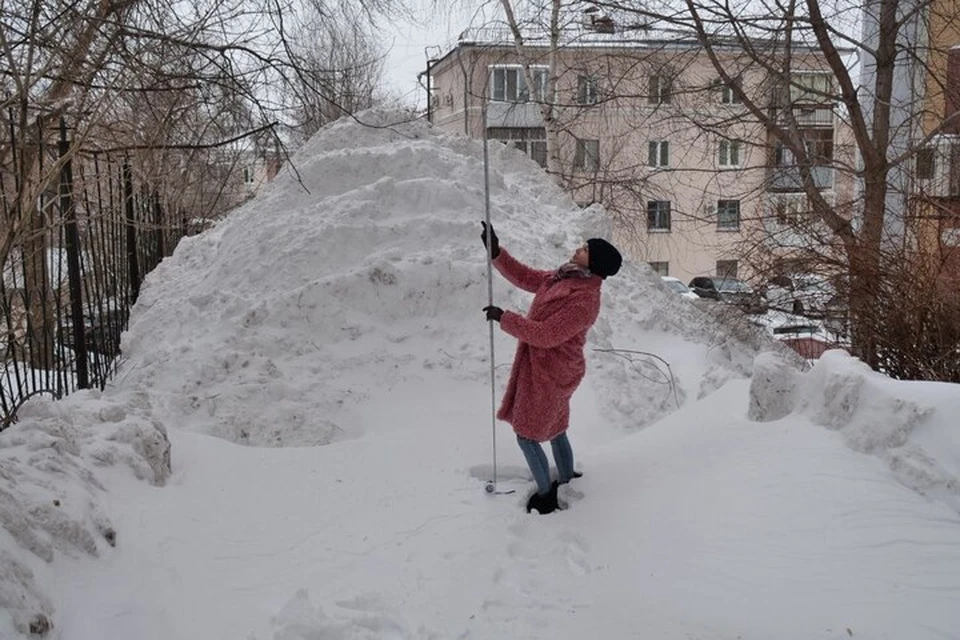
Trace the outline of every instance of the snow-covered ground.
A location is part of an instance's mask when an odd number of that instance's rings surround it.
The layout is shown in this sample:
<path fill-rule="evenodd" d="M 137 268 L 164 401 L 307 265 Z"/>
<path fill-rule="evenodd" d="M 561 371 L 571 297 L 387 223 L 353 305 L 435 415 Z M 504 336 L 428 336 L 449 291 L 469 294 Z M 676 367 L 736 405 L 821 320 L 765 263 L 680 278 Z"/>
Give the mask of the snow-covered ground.
<path fill-rule="evenodd" d="M 342 120 L 321 131 L 265 193 L 201 236 L 188 239 L 148 278 L 130 322 L 120 374 L 104 393 L 79 393 L 59 402 L 35 399 L 0 440 L 0 638 L 15 637 L 44 616 L 53 625 L 47 636 L 66 639 L 217 640 L 580 638 L 960 638 L 960 434 L 954 426 L 960 395 L 957 385 L 893 382 L 836 350 L 802 374 L 793 355 L 748 323 L 729 325 L 673 293 L 643 264 L 630 264 L 605 282 L 602 315 L 588 338 L 588 376 L 574 399 L 570 436 L 583 477 L 563 489 L 569 509 L 546 516 L 527 515 L 522 507 L 532 486 L 508 425 L 496 425 L 499 494 L 482 490 L 494 473 L 488 326 L 480 310 L 486 303 L 486 265 L 478 230 L 484 211 L 482 147 L 463 138 L 440 136 L 421 122 L 398 124 L 400 113 L 368 112 L 357 122 Z M 557 267 L 587 237 L 609 234 L 602 209 L 579 210 L 520 153 L 491 147 L 491 213 L 504 247 L 536 267 Z M 514 342 L 495 331 L 496 401 L 507 377 Z M 501 307 L 523 309 L 531 299 L 496 277 L 494 299 Z"/>

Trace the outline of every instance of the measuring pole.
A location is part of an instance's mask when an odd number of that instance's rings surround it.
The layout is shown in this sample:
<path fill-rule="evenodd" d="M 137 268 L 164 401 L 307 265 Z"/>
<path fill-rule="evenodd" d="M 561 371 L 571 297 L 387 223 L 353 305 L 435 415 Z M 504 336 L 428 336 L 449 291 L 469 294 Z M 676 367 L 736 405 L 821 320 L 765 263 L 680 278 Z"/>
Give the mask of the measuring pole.
<path fill-rule="evenodd" d="M 487 235 L 486 249 L 487 257 L 487 276 L 488 306 L 493 306 L 492 228 L 490 210 L 488 137 L 486 124 L 486 102 L 483 102 L 482 116 L 484 124 L 483 131 L 483 162 L 484 184 L 484 204 Z M 493 479 L 486 487 L 487 492 L 495 492 L 497 483 L 497 459 L 496 426 L 495 368 L 494 333 L 494 320 L 488 320 L 489 332 L 490 367 L 491 417 L 493 463 Z"/>

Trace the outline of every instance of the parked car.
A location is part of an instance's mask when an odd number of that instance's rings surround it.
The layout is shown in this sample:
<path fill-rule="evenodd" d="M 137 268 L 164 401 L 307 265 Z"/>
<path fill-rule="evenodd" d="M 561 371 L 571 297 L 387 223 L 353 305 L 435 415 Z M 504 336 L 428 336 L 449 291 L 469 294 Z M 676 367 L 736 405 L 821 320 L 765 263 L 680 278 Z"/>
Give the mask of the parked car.
<path fill-rule="evenodd" d="M 774 338 L 792 349 L 807 360 L 814 360 L 819 358 L 824 351 L 840 346 L 841 342 L 838 336 L 828 331 L 823 322 L 802 316 L 771 309 L 766 314 L 754 316 L 751 321 L 771 334 Z"/>
<path fill-rule="evenodd" d="M 668 288 L 685 298 L 696 300 L 700 297 L 692 291 L 678 278 L 669 276 L 661 276 L 661 279 Z"/>
<path fill-rule="evenodd" d="M 778 310 L 817 319 L 829 319 L 843 316 L 843 304 L 835 288 L 827 278 L 813 273 L 797 273 L 789 275 L 781 275 L 771 279 L 765 287 L 764 293 L 769 307 Z"/>
<path fill-rule="evenodd" d="M 715 276 L 699 276 L 691 280 L 689 287 L 695 294 L 702 298 L 711 299 L 734 305 L 749 313 L 763 313 L 766 309 L 766 305 L 762 296 L 746 283 L 736 278 Z"/>

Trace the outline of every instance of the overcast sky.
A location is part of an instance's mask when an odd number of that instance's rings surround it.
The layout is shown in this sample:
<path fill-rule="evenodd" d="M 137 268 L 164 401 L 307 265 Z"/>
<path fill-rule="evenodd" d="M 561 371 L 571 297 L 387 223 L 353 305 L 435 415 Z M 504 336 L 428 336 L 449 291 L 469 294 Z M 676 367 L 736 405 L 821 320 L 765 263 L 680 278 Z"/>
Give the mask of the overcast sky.
<path fill-rule="evenodd" d="M 428 8 L 417 9 L 415 19 L 404 21 L 397 21 L 384 26 L 383 33 L 386 47 L 390 47 L 386 69 L 386 78 L 393 91 L 398 94 L 408 103 L 423 106 L 425 102 L 425 90 L 417 84 L 417 74 L 425 70 L 428 51 L 432 55 L 445 53 L 451 49 L 460 33 L 469 26 L 479 26 L 485 19 L 478 9 L 447 9 L 441 12 L 431 12 Z M 487 16 L 499 6 L 487 7 Z M 428 4 L 430 0 L 423 0 L 423 4 Z"/>
<path fill-rule="evenodd" d="M 445 4 L 454 4 L 460 6 L 439 11 L 430 9 L 431 0 L 411 0 L 411 5 L 421 5 L 419 9 L 413 7 L 414 17 L 409 20 L 394 20 L 382 26 L 382 32 L 385 48 L 389 48 L 386 69 L 386 79 L 393 93 L 401 97 L 406 105 L 425 107 L 425 89 L 417 83 L 417 74 L 425 70 L 428 51 L 432 55 L 447 53 L 454 46 L 460 33 L 468 27 L 479 27 L 492 20 L 503 19 L 499 2 L 464 0 Z M 835 5 L 827 0 L 823 5 L 825 12 L 829 12 L 832 23 L 844 22 L 848 24 L 848 29 L 855 39 L 859 36 L 859 4 L 849 6 L 844 2 Z"/>

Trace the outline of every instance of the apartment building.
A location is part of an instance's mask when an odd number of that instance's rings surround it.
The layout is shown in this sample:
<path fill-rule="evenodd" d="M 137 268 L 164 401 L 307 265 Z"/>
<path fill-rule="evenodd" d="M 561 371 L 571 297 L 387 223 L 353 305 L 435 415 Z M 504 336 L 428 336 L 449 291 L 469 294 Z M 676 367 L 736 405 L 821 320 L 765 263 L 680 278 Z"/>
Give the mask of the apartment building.
<path fill-rule="evenodd" d="M 550 75 L 550 46 L 533 36 L 525 41 L 526 68 L 508 34 L 489 31 L 465 32 L 455 47 L 429 65 L 431 93 L 430 118 L 436 127 L 476 138 L 487 136 L 519 148 L 544 167 L 547 163 L 547 133 L 542 104 L 552 105 L 559 169 L 558 179 L 580 205 L 601 202 L 615 217 L 618 239 L 635 260 L 648 262 L 657 272 L 687 281 L 698 275 L 731 275 L 760 282 L 770 274 L 756 273 L 746 255 L 763 247 L 763 235 L 789 236 L 792 224 L 809 210 L 794 158 L 744 106 L 737 90 L 723 81 L 693 34 L 649 28 L 623 28 L 595 16 L 563 34 Z M 819 158 L 812 174 L 817 187 L 829 198 L 853 199 L 853 178 L 834 170 L 837 154 L 852 154 L 851 134 L 835 113 L 835 106 L 823 98 L 834 82 L 819 52 L 812 49 L 794 52 L 792 83 L 788 86 L 773 81 L 760 65 L 752 64 L 740 48 L 717 47 L 725 69 L 738 87 L 769 114 L 793 110 L 811 156 Z"/>
<path fill-rule="evenodd" d="M 913 105 L 912 113 L 916 126 L 912 133 L 911 145 L 923 145 L 910 168 L 913 220 L 920 250 L 927 258 L 934 275 L 939 277 L 955 295 L 960 279 L 960 19 L 960 3 L 956 0 L 934 0 L 925 6 L 916 19 L 921 38 L 917 47 L 919 61 L 908 65 L 915 75 L 899 90 L 912 92 L 909 99 L 902 103 Z"/>

